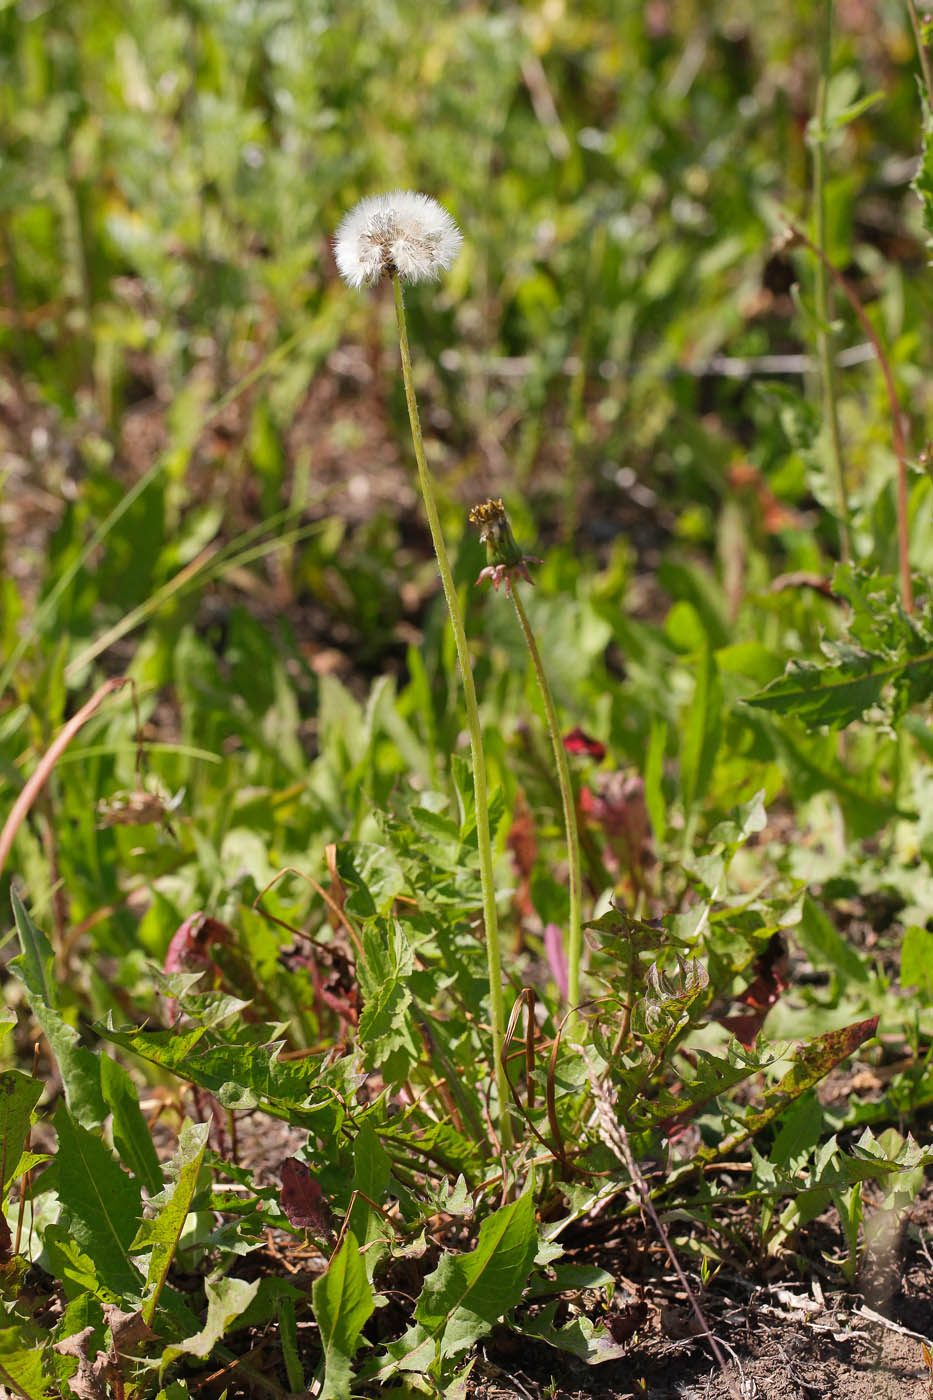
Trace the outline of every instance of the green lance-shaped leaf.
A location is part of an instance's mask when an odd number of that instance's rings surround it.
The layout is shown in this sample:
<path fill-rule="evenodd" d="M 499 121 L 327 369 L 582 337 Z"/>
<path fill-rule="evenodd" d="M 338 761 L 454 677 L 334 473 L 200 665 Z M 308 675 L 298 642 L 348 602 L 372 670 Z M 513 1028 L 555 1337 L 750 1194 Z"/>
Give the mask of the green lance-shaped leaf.
<path fill-rule="evenodd" d="M 350 1213 L 349 1226 L 362 1246 L 366 1247 L 363 1257 L 367 1275 L 371 1281 L 376 1267 L 385 1253 L 385 1239 L 392 1236 L 392 1227 L 380 1213 L 371 1206 L 370 1202 L 380 1204 L 388 1188 L 391 1170 L 391 1161 L 370 1123 L 364 1121 L 353 1144 L 353 1169 L 352 1188 L 359 1194 Z M 374 1244 L 380 1240 L 384 1241 L 382 1245 Z"/>
<path fill-rule="evenodd" d="M 415 1310 L 415 1323 L 402 1338 L 385 1349 L 389 1359 L 377 1368 L 375 1378 L 384 1379 L 396 1370 L 427 1371 L 436 1363 L 461 1353 L 487 1332 L 520 1300 L 538 1249 L 532 1196 L 529 1188 L 518 1200 L 499 1209 L 482 1223 L 475 1251 L 464 1255 L 444 1254 L 436 1270 L 426 1280 Z"/>
<path fill-rule="evenodd" d="M 362 1329 L 375 1307 L 374 1298 L 355 1236 L 348 1232 L 340 1249 L 332 1258 L 326 1272 L 312 1285 L 312 1304 L 324 1352 L 324 1378 L 319 1400 L 349 1400 L 351 1379 L 350 1363 L 357 1348 Z"/>
<path fill-rule="evenodd" d="M 708 787 L 721 737 L 722 703 L 722 690 L 712 649 L 707 646 L 700 657 L 694 693 L 685 723 L 681 761 L 682 789 L 684 812 L 688 818 L 697 804 L 702 800 Z"/>
<path fill-rule="evenodd" d="M 141 1280 L 129 1257 L 129 1246 L 136 1232 L 141 1212 L 140 1185 L 120 1168 L 100 1138 L 83 1128 L 64 1105 L 60 1105 L 54 1120 L 58 1141 L 57 1163 L 60 1198 L 71 1232 L 81 1249 L 93 1259 L 101 1281 L 120 1296 L 138 1296 Z"/>
<path fill-rule="evenodd" d="M 901 953 L 900 979 L 903 987 L 915 986 L 926 1005 L 933 1003 L 933 933 L 923 927 L 912 925 L 907 930 L 902 940 Z"/>
<path fill-rule="evenodd" d="M 99 1061 L 103 1097 L 112 1114 L 114 1145 L 123 1162 L 146 1188 L 151 1196 L 162 1190 L 163 1181 L 161 1168 L 148 1126 L 140 1108 L 137 1090 L 125 1068 L 104 1054 Z"/>
<path fill-rule="evenodd" d="M 55 986 L 51 973 L 54 956 L 53 951 L 46 937 L 33 922 L 17 894 L 15 888 L 11 887 L 11 901 L 22 953 L 12 963 L 19 979 L 30 993 L 38 997 L 45 1005 L 52 1006 L 56 1005 Z"/>
<path fill-rule="evenodd" d="M 0 1199 L 5 1198 L 9 1186 L 15 1175 L 29 1129 L 32 1111 L 41 1095 L 43 1085 L 17 1070 L 9 1070 L 0 1074 Z"/>
<path fill-rule="evenodd" d="M 143 1221 L 130 1248 L 135 1252 L 145 1248 L 151 1248 L 142 1313 L 143 1319 L 148 1325 L 152 1322 L 162 1289 L 177 1248 L 178 1243 L 194 1194 L 208 1139 L 210 1123 L 192 1124 L 186 1120 L 179 1135 L 178 1150 L 170 1168 L 176 1176 L 175 1185 L 167 1191 L 167 1198 L 154 1219 Z"/>
<path fill-rule="evenodd" d="M 102 1123 L 107 1111 L 100 1089 L 100 1069 L 98 1056 L 79 1044 L 77 1033 L 63 1018 L 57 1009 L 57 994 L 52 976 L 53 953 L 46 937 L 34 923 L 14 891 L 10 892 L 22 953 L 10 962 L 10 968 L 24 987 L 31 1008 L 44 1033 L 61 1072 L 67 1105 L 76 1119 L 87 1128 Z"/>

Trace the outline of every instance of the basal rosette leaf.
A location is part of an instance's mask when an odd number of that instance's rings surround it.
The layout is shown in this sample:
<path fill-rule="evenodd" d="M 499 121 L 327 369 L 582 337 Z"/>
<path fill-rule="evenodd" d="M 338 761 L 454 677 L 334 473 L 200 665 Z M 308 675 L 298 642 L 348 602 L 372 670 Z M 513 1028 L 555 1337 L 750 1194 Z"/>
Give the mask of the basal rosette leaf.
<path fill-rule="evenodd" d="M 53 972 L 53 953 L 46 936 L 36 925 L 13 889 L 10 894 L 22 953 L 10 962 L 10 969 L 22 984 L 31 1008 L 44 1033 L 61 1072 L 66 1101 L 75 1118 L 85 1127 L 95 1127 L 103 1121 L 108 1109 L 101 1094 L 99 1057 L 80 1044 L 77 1032 L 65 1020 L 58 1009 L 57 989 Z"/>
<path fill-rule="evenodd" d="M 351 1361 L 357 1349 L 362 1329 L 376 1306 L 358 1243 L 352 1232 L 348 1231 L 338 1252 L 332 1257 L 325 1273 L 316 1279 L 312 1287 L 312 1303 L 324 1353 L 324 1378 L 319 1400 L 349 1400 L 351 1381 Z"/>
<path fill-rule="evenodd" d="M 140 1185 L 120 1167 L 100 1138 L 82 1127 L 62 1103 L 55 1114 L 54 1123 L 58 1137 L 56 1164 L 63 1219 L 80 1248 L 93 1259 L 99 1278 L 120 1297 L 138 1295 L 142 1280 L 130 1258 L 130 1246 L 137 1229 L 142 1209 Z"/>
<path fill-rule="evenodd" d="M 0 1074 L 0 1199 L 5 1198 L 8 1187 L 15 1175 L 30 1126 L 32 1112 L 42 1093 L 42 1083 L 12 1068 Z"/>
<path fill-rule="evenodd" d="M 386 1379 L 397 1371 L 429 1372 L 467 1349 L 520 1301 L 536 1255 L 538 1244 L 532 1193 L 530 1187 L 517 1200 L 501 1208 L 483 1222 L 475 1250 L 467 1254 L 444 1254 L 436 1270 L 426 1279 L 415 1310 L 415 1323 L 402 1338 L 386 1347 L 385 1358 L 367 1373 L 367 1379 Z"/>

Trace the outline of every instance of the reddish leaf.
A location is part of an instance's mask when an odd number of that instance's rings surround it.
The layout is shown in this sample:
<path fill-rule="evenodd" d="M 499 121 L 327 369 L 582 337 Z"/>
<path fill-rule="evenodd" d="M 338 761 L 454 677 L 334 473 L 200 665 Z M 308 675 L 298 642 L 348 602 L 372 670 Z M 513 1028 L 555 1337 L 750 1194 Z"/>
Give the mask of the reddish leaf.
<path fill-rule="evenodd" d="M 232 931 L 225 925 L 200 911 L 181 924 L 171 940 L 167 950 L 163 966 L 165 973 L 209 971 L 218 985 L 222 981 L 223 973 L 207 952 L 211 944 L 230 944 L 233 940 Z M 168 1001 L 168 1021 L 174 1026 L 177 1014 L 176 1000 L 171 997 Z"/>
<path fill-rule="evenodd" d="M 606 1319 L 606 1326 L 614 1341 L 620 1345 L 632 1338 L 636 1332 L 644 1326 L 648 1317 L 648 1306 L 641 1298 L 627 1304 L 619 1313 L 610 1315 Z"/>
<path fill-rule="evenodd" d="M 224 924 L 200 911 L 183 922 L 171 939 L 164 962 L 164 972 L 169 973 L 212 969 L 217 970 L 207 950 L 214 943 L 228 945 L 233 941 L 232 931 Z"/>
<path fill-rule="evenodd" d="M 2 1211 L 0 1211 L 0 1264 L 6 1264 L 12 1258 L 12 1238 L 9 1226 Z"/>
<path fill-rule="evenodd" d="M 565 735 L 563 739 L 564 748 L 569 753 L 574 755 L 585 754 L 593 758 L 597 761 L 603 761 L 607 752 L 604 744 L 588 735 L 578 726 Z"/>
<path fill-rule="evenodd" d="M 549 968 L 565 1002 L 569 995 L 568 972 L 563 940 L 562 930 L 555 923 L 548 923 L 545 928 L 544 937 L 545 952 Z"/>
<path fill-rule="evenodd" d="M 617 771 L 598 773 L 595 790 L 584 786 L 580 793 L 579 804 L 581 815 L 592 824 L 600 827 L 606 835 L 611 862 L 617 868 L 621 867 L 635 876 L 651 863 L 651 827 L 644 796 L 644 784 L 641 777 Z"/>
<path fill-rule="evenodd" d="M 321 1187 L 305 1163 L 293 1157 L 284 1160 L 281 1167 L 282 1188 L 280 1200 L 283 1209 L 292 1226 L 309 1230 L 314 1237 L 325 1240 L 331 1238 L 335 1232 L 334 1218 Z"/>
<path fill-rule="evenodd" d="M 520 789 L 516 799 L 514 818 L 507 837 L 507 843 L 518 878 L 518 882 L 514 898 L 515 907 L 520 919 L 533 917 L 536 912 L 530 895 L 530 884 L 538 852 L 533 819 L 523 793 Z"/>
<path fill-rule="evenodd" d="M 754 961 L 755 978 L 736 999 L 742 1005 L 748 1008 L 747 1012 L 732 1016 L 721 1016 L 716 1018 L 722 1026 L 728 1030 L 747 1048 L 753 1045 L 768 1013 L 789 985 L 786 976 L 788 962 L 786 944 L 779 933 L 770 939 L 765 949 Z"/>

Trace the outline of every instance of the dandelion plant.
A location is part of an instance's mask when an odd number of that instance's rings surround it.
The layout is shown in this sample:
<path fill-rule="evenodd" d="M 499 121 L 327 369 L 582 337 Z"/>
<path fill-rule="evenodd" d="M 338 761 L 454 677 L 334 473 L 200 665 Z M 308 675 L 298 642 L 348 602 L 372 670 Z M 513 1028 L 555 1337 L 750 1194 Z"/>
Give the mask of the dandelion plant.
<path fill-rule="evenodd" d="M 504 1005 L 488 805 L 486 765 L 477 698 L 465 628 L 437 508 L 433 482 L 426 459 L 413 378 L 402 283 L 435 279 L 454 262 L 463 238 L 452 217 L 433 198 L 412 191 L 397 191 L 364 199 L 346 215 L 336 234 L 335 254 L 339 272 L 351 287 L 360 288 L 390 277 L 394 290 L 404 386 L 421 492 L 439 568 L 458 657 L 466 707 L 475 795 L 477 841 L 481 876 L 489 987 L 493 1061 L 499 1100 L 501 1141 L 504 1147 L 511 1145 L 509 1094 L 503 1059 L 504 1035 Z"/>

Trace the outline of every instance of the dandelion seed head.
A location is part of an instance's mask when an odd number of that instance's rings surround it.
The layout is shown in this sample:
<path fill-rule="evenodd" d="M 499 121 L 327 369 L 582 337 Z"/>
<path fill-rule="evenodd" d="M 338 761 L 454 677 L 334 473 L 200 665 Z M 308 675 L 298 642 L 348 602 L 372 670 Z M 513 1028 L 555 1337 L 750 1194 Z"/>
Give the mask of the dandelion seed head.
<path fill-rule="evenodd" d="M 396 191 L 362 199 L 343 219 L 338 229 L 334 245 L 338 269 L 345 281 L 354 288 L 374 284 L 384 275 L 397 272 L 404 281 L 414 282 L 439 278 L 440 272 L 450 267 L 460 248 L 462 236 L 454 220 L 438 202 L 426 195 L 410 191 Z"/>

